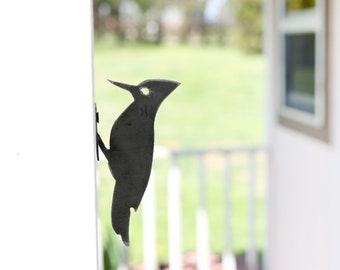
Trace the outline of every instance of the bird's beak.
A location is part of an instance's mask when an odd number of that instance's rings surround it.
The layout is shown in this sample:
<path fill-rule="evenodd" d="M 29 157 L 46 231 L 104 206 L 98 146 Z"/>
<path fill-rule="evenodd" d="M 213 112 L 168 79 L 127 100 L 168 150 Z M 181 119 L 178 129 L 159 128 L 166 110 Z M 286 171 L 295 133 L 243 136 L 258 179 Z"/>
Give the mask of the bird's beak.
<path fill-rule="evenodd" d="M 180 83 L 176 81 L 169 81 L 168 84 L 170 89 L 172 89 L 171 92 L 175 90 L 181 83 Z"/>
<path fill-rule="evenodd" d="M 169 81 L 164 80 L 163 85 L 162 84 L 163 88 L 164 89 L 162 89 L 164 98 L 166 97 L 176 89 L 180 84 L 180 83 L 176 81 L 172 81 L 168 80 Z"/>
<path fill-rule="evenodd" d="M 131 85 L 118 82 L 110 80 L 108 80 L 109 82 L 123 89 L 127 90 L 131 92 L 133 88 L 137 87 L 132 85 Z"/>

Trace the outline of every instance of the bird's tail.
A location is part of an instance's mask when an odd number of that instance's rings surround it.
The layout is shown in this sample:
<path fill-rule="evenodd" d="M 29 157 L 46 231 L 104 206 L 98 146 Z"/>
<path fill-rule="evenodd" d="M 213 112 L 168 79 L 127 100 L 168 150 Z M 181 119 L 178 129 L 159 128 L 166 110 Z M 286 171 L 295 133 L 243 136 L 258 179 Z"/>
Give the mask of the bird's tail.
<path fill-rule="evenodd" d="M 104 155 L 105 155 L 106 159 L 108 159 L 108 155 L 109 149 L 107 149 L 102 139 L 98 133 L 97 134 L 97 142 L 100 148 Z"/>
<path fill-rule="evenodd" d="M 124 192 L 124 188 L 120 187 L 119 188 L 119 183 L 116 182 L 113 198 L 112 202 L 111 217 L 112 226 L 116 233 L 120 235 L 121 235 L 122 240 L 126 246 L 129 246 L 129 230 L 130 212 L 130 208 L 129 204 L 127 200 L 128 195 Z"/>

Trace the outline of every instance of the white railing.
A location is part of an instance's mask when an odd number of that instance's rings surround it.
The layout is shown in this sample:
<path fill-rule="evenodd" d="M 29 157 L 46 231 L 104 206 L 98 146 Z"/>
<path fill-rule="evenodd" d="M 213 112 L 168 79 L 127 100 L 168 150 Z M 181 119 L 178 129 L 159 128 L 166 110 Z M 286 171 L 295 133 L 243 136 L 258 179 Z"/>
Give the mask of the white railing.
<path fill-rule="evenodd" d="M 223 208 L 224 216 L 222 220 L 224 231 L 224 249 L 222 252 L 222 264 L 224 270 L 236 270 L 236 260 L 233 251 L 233 230 L 232 225 L 233 215 L 232 202 L 231 198 L 233 190 L 232 181 L 233 157 L 240 154 L 244 155 L 247 159 L 247 163 L 246 167 L 248 178 L 246 182 L 248 192 L 247 199 L 247 236 L 248 242 L 246 252 L 246 270 L 258 270 L 257 245 L 256 222 L 256 197 L 257 171 L 258 167 L 257 156 L 261 153 L 266 155 L 266 149 L 263 147 L 248 147 L 243 148 L 237 148 L 195 149 L 179 150 L 173 151 L 163 148 L 155 148 L 155 159 L 167 158 L 172 160 L 168 173 L 168 230 L 169 270 L 183 270 L 182 261 L 183 254 L 182 249 L 181 216 L 181 177 L 182 173 L 179 162 L 182 157 L 191 157 L 196 159 L 198 163 L 198 175 L 197 179 L 198 191 L 198 200 L 196 212 L 196 241 L 197 269 L 202 270 L 206 270 L 210 269 L 209 260 L 210 256 L 209 237 L 209 218 L 207 209 L 206 186 L 206 167 L 205 156 L 213 154 L 223 158 L 224 163 L 223 180 L 224 186 L 223 197 Z M 156 242 L 156 217 L 155 174 L 152 173 L 148 187 L 143 199 L 142 210 L 143 214 L 144 258 L 144 269 L 149 270 L 157 270 Z M 266 179 L 261 179 L 264 185 L 266 185 Z M 266 171 L 266 164 L 261 167 Z M 261 177 L 266 178 L 265 171 Z"/>

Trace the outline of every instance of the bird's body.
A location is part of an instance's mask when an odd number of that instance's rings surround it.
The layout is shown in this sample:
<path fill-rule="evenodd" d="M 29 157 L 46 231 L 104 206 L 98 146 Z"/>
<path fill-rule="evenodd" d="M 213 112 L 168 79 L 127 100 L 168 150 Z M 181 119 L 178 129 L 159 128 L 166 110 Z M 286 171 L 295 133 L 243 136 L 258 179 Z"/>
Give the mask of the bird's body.
<path fill-rule="evenodd" d="M 134 102 L 128 106 L 115 122 L 111 130 L 110 139 L 110 147 L 108 150 L 99 136 L 99 145 L 108 161 L 109 167 L 112 174 L 116 181 L 113 197 L 111 215 L 112 225 L 117 234 L 121 234 L 124 244 L 129 245 L 129 230 L 130 208 L 137 210 L 147 186 L 150 175 L 153 157 L 154 137 L 154 122 L 157 111 L 161 103 L 180 83 L 162 80 L 149 80 L 143 82 L 137 86 L 132 86 L 110 81 L 114 84 L 123 88 L 131 92 L 134 98 Z M 142 87 L 147 87 L 149 92 L 145 95 L 141 90 Z"/>

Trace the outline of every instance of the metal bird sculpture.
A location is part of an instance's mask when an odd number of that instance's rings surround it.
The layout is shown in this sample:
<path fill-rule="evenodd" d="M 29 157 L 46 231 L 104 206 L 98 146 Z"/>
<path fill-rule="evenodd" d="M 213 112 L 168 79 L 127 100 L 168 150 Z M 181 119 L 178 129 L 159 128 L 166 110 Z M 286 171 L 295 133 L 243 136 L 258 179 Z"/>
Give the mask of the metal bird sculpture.
<path fill-rule="evenodd" d="M 175 81 L 165 80 L 146 80 L 135 86 L 108 80 L 113 84 L 130 92 L 133 96 L 134 100 L 117 119 L 112 127 L 110 137 L 110 149 L 106 148 L 104 143 L 97 133 L 98 145 L 108 161 L 108 165 L 112 175 L 116 181 L 112 202 L 111 217 L 112 226 L 116 233 L 120 235 L 125 245 L 129 246 L 129 230 L 130 208 L 137 210 L 147 186 L 151 171 L 154 143 L 154 122 L 157 111 L 162 102 L 172 91 L 176 89 L 179 83 Z"/>

